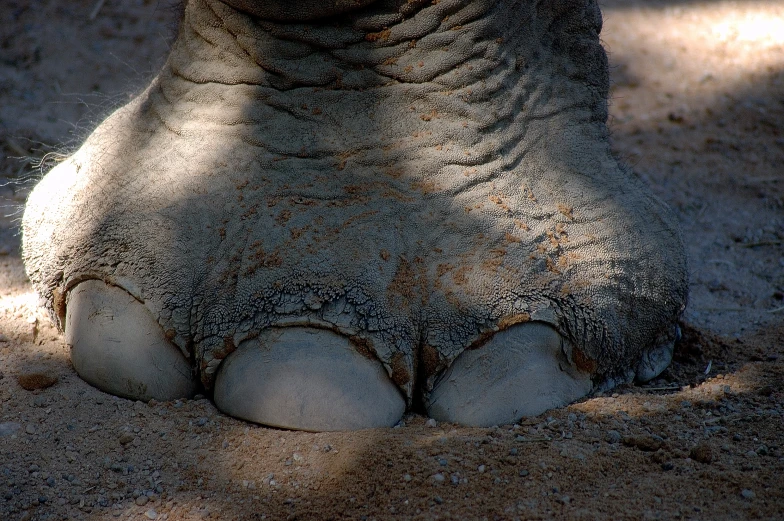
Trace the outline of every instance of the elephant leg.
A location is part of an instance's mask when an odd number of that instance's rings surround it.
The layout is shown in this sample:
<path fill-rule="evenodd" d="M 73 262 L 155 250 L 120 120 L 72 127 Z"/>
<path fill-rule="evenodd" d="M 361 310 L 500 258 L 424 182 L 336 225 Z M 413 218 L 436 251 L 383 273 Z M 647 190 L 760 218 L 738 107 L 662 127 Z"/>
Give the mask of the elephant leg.
<path fill-rule="evenodd" d="M 123 289 L 108 285 L 98 280 L 89 280 L 79 284 L 71 290 L 67 301 L 65 335 L 67 344 L 71 346 L 71 361 L 78 374 L 90 384 L 106 392 L 128 398 L 146 401 L 152 399 L 164 401 L 192 396 L 196 392 L 197 382 L 192 372 L 190 363 L 177 347 L 168 340 L 160 326 L 146 307 Z"/>
<path fill-rule="evenodd" d="M 348 338 L 328 330 L 304 327 L 288 327 L 264 331 L 259 338 L 243 342 L 222 363 L 215 378 L 214 399 L 218 408 L 227 414 L 269 426 L 311 431 L 333 431 L 392 426 L 399 421 L 405 409 L 405 400 L 379 361 L 370 359 L 359 353 Z"/>
<path fill-rule="evenodd" d="M 553 328 L 542 323 L 530 322 L 499 332 L 480 348 L 463 351 L 437 381 L 426 402 L 428 415 L 438 420 L 476 426 L 488 426 L 513 423 L 522 417 L 536 415 L 549 409 L 566 405 L 588 394 L 593 389 L 590 374 L 582 371 L 570 364 L 562 348 L 563 339 Z"/>

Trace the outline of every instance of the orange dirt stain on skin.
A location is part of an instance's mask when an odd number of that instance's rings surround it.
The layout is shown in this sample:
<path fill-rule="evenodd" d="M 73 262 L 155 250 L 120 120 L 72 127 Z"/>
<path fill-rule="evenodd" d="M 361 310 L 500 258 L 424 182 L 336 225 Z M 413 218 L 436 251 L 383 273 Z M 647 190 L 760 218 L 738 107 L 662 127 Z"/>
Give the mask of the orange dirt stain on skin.
<path fill-rule="evenodd" d="M 517 227 L 525 231 L 530 231 L 530 227 L 524 222 L 518 219 L 517 218 L 514 222 Z"/>
<path fill-rule="evenodd" d="M 505 254 L 506 256 L 506 250 L 500 248 L 490 250 L 491 258 L 483 261 L 482 266 L 490 271 L 495 272 L 503 265 Z"/>
<path fill-rule="evenodd" d="M 572 355 L 575 364 L 579 370 L 586 372 L 591 374 L 595 372 L 598 366 L 597 362 L 590 358 L 582 351 L 576 348 L 573 348 Z"/>
<path fill-rule="evenodd" d="M 446 273 L 454 269 L 452 265 L 445 263 L 441 264 L 438 264 L 436 271 L 436 275 L 440 278 L 441 277 Z"/>
<path fill-rule="evenodd" d="M 463 266 L 453 271 L 452 278 L 456 285 L 465 285 L 468 281 L 467 273 L 471 268 L 465 266 Z"/>
<path fill-rule="evenodd" d="M 503 317 L 499 320 L 497 325 L 500 330 L 503 330 L 517 324 L 528 322 L 530 321 L 530 313 L 520 313 L 518 314 L 510 315 Z"/>
<path fill-rule="evenodd" d="M 548 230 L 546 233 L 552 247 L 557 248 L 561 245 L 553 232 Z"/>
<path fill-rule="evenodd" d="M 435 109 L 434 109 L 429 112 L 420 116 L 420 119 L 427 122 L 437 117 L 437 113 Z"/>
<path fill-rule="evenodd" d="M 369 42 L 384 41 L 388 40 L 391 33 L 391 29 L 385 29 L 378 32 L 373 33 L 369 33 L 365 35 L 365 40 Z"/>
<path fill-rule="evenodd" d="M 393 301 L 398 297 L 402 298 L 401 304 L 407 307 L 414 299 L 416 295 L 414 291 L 412 282 L 415 276 L 415 273 L 411 265 L 406 259 L 401 257 L 396 271 L 391 282 L 387 288 L 387 291 Z"/>
<path fill-rule="evenodd" d="M 411 379 L 411 374 L 405 357 L 402 353 L 398 352 L 393 357 L 390 363 L 390 366 L 392 370 L 391 378 L 394 383 L 402 387 L 409 383 Z"/>
<path fill-rule="evenodd" d="M 349 336 L 349 340 L 354 348 L 358 352 L 366 358 L 376 361 L 378 358 L 376 351 L 373 347 L 371 343 L 368 339 L 359 336 L 353 335 L 355 336 Z"/>
<path fill-rule="evenodd" d="M 442 367 L 444 363 L 437 349 L 427 344 L 422 346 L 420 353 L 420 359 L 421 369 L 426 377 L 436 374 Z"/>
<path fill-rule="evenodd" d="M 491 195 L 492 196 L 488 196 L 489 200 L 490 200 L 497 205 L 507 212 L 511 212 L 509 207 L 506 203 L 503 198 L 499 196 Z"/>
<path fill-rule="evenodd" d="M 555 274 L 561 274 L 561 272 L 553 261 L 549 257 L 545 259 L 545 260 L 548 271 L 549 271 Z"/>
<path fill-rule="evenodd" d="M 411 184 L 411 189 L 419 191 L 424 194 L 428 194 L 433 193 L 439 190 L 438 186 L 435 182 L 431 181 L 418 181 Z"/>
<path fill-rule="evenodd" d="M 306 232 L 310 229 L 310 225 L 300 228 L 291 228 L 290 231 L 290 235 L 292 240 L 296 240 L 298 239 Z"/>
<path fill-rule="evenodd" d="M 337 159 L 338 157 L 338 162 L 336 166 L 336 170 L 343 171 L 349 158 L 355 154 L 352 152 L 345 152 L 337 155 Z"/>
<path fill-rule="evenodd" d="M 575 219 L 574 218 L 573 213 L 573 208 L 570 206 L 562 204 L 558 204 L 557 207 L 558 211 L 565 216 L 571 220 Z"/>
<path fill-rule="evenodd" d="M 290 219 L 292 215 L 291 211 L 287 209 L 283 209 L 278 215 L 275 220 L 277 224 L 282 226 L 286 224 Z"/>

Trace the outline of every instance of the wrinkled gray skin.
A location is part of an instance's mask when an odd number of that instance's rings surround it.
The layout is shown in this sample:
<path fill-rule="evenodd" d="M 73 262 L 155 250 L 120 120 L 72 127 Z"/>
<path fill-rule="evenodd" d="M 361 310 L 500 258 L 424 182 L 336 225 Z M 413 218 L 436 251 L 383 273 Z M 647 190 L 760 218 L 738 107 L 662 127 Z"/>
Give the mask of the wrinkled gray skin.
<path fill-rule="evenodd" d="M 420 407 L 437 419 L 476 425 L 504 423 L 576 400 L 596 389 L 654 377 L 669 364 L 687 289 L 685 256 L 673 216 L 610 152 L 607 127 L 608 67 L 599 39 L 601 16 L 594 1 L 424 0 L 351 0 L 280 2 L 190 0 L 167 64 L 145 91 L 102 123 L 75 154 L 48 173 L 30 196 L 24 218 L 24 257 L 30 279 L 71 346 L 74 366 L 84 379 L 109 392 L 137 399 L 174 399 L 205 389 L 226 413 L 264 424 L 312 430 L 333 430 L 394 425 L 407 407 Z"/>

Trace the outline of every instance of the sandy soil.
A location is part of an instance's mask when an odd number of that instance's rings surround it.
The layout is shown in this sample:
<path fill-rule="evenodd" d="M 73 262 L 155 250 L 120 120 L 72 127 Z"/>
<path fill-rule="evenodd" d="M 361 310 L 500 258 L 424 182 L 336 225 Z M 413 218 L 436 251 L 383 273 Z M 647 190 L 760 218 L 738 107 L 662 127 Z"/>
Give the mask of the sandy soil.
<path fill-rule="evenodd" d="M 104 114 L 140 88 L 164 58 L 176 15 L 168 5 L 148 0 L 108 1 L 96 12 L 96 0 L 4 0 L 0 22 L 0 198 L 6 201 L 0 227 L 0 519 L 168 519 L 172 520 L 233 519 L 784 519 L 784 94 L 784 5 L 778 2 L 606 1 L 604 38 L 613 66 L 612 124 L 614 147 L 678 214 L 691 258 L 691 299 L 674 365 L 649 386 L 624 388 L 516 424 L 481 430 L 427 422 L 413 415 L 394 429 L 322 434 L 281 431 L 247 424 L 219 414 L 208 400 L 145 404 L 105 395 L 80 380 L 71 368 L 64 342 L 37 307 L 20 262 L 18 220 L 25 195 L 38 176 L 67 148 L 82 139 Z"/>

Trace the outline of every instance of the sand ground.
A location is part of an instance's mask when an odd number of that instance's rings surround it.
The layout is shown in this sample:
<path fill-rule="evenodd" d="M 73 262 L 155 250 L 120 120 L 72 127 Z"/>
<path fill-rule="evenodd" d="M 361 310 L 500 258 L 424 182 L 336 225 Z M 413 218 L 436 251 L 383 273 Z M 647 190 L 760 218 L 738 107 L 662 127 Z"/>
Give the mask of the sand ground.
<path fill-rule="evenodd" d="M 606 1 L 604 39 L 613 68 L 611 119 L 614 147 L 679 215 L 690 257 L 691 301 L 682 323 L 684 335 L 671 368 L 649 386 L 629 386 L 517 424 L 484 429 L 430 423 L 411 415 L 397 428 L 349 433 L 300 433 L 258 427 L 224 416 L 207 400 L 146 404 L 109 396 L 82 382 L 72 370 L 63 340 L 37 307 L 20 260 L 19 219 L 27 190 L 67 147 L 77 144 L 107 112 L 130 98 L 160 66 L 174 32 L 175 11 L 161 0 L 4 0 L 0 15 L 0 238 L 0 520 L 207 519 L 784 519 L 784 4 L 777 1 Z"/>

